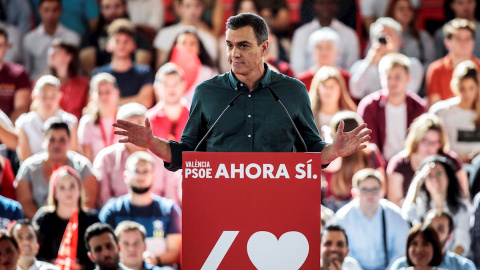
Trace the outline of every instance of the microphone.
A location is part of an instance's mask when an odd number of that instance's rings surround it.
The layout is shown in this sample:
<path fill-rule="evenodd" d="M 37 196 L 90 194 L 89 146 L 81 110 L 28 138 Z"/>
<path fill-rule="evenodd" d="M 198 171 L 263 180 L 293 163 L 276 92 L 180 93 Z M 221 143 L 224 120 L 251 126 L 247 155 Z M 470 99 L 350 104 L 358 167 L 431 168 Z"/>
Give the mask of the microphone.
<path fill-rule="evenodd" d="M 217 123 L 223 115 L 229 108 L 234 106 L 241 98 L 243 94 L 242 92 L 241 92 L 231 100 L 227 106 L 218 117 L 210 128 L 197 145 L 194 150 L 196 152 L 199 147 L 205 140 L 210 134 L 213 129 Z"/>
<path fill-rule="evenodd" d="M 278 96 L 270 86 L 265 86 L 276 101 L 281 105 L 289 119 L 297 135 L 300 139 L 305 150 L 305 152 L 308 152 L 308 149 L 304 140 L 292 119 L 287 109 L 282 102 Z"/>

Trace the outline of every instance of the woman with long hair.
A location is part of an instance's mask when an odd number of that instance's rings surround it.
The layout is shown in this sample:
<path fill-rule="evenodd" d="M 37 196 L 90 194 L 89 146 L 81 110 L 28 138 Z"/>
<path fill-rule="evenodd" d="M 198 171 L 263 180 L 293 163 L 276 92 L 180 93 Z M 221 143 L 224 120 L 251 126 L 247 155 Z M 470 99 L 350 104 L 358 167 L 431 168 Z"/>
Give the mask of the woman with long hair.
<path fill-rule="evenodd" d="M 414 178 L 411 183 L 406 196 L 402 209 L 402 213 L 405 219 L 409 221 L 414 225 L 421 224 L 427 212 L 431 209 L 439 209 L 444 210 L 452 214 L 454 222 L 454 228 L 452 241 L 447 245 L 447 249 L 464 256 L 470 250 L 470 200 L 462 199 L 461 195 L 461 190 L 454 170 L 451 164 L 447 158 L 442 156 L 437 155 L 426 158 L 419 167 Z"/>
<path fill-rule="evenodd" d="M 309 93 L 312 110 L 316 126 L 322 136 L 321 128 L 325 125 L 328 125 L 335 114 L 341 111 L 356 111 L 357 107 L 349 94 L 343 77 L 340 73 L 339 70 L 334 67 L 324 66 L 318 70 L 313 79 Z"/>
<path fill-rule="evenodd" d="M 454 70 L 450 86 L 456 97 L 437 102 L 431 107 L 430 111 L 440 117 L 444 122 L 450 142 L 451 149 L 456 152 L 464 163 L 471 163 L 471 161 L 480 151 L 480 83 L 478 71 L 478 67 L 472 61 L 468 60 L 457 65 Z"/>
<path fill-rule="evenodd" d="M 466 199 L 469 195 L 469 187 L 468 178 L 466 170 L 462 168 L 462 163 L 457 155 L 449 149 L 449 141 L 445 127 L 440 119 L 436 116 L 427 112 L 414 120 L 409 129 L 405 142 L 404 150 L 392 157 L 387 166 L 387 198 L 396 204 L 401 207 L 405 196 L 416 171 L 424 159 L 432 155 L 440 155 L 445 157 L 450 160 L 462 190 L 462 196 Z"/>
<path fill-rule="evenodd" d="M 107 73 L 99 73 L 92 77 L 90 84 L 91 99 L 85 111 L 86 113 L 80 120 L 78 131 L 78 139 L 83 155 L 93 162 L 98 152 L 102 149 L 119 141 L 119 137 L 113 135 L 114 129 L 112 125 L 116 121 L 117 106 L 120 94 L 116 86 L 116 81 L 115 77 Z"/>
<path fill-rule="evenodd" d="M 67 166 L 63 166 L 55 170 L 49 182 L 49 189 L 47 201 L 47 205 L 39 209 L 35 215 L 33 221 L 38 230 L 40 250 L 37 256 L 40 259 L 49 262 L 54 262 L 58 255 L 59 248 L 66 228 L 73 215 L 78 214 L 78 232 L 77 255 L 77 263 L 80 269 L 94 269 L 93 263 L 88 257 L 83 235 L 84 235 L 88 226 L 99 221 L 97 214 L 84 208 L 82 201 L 82 184 L 79 174 L 72 168 Z"/>

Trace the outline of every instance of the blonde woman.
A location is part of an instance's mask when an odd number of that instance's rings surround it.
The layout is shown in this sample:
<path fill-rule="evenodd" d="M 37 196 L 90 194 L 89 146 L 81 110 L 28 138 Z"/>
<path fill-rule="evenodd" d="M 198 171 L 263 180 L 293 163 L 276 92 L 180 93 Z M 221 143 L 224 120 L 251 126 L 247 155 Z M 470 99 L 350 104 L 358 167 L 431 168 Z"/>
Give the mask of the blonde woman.
<path fill-rule="evenodd" d="M 471 161 L 480 151 L 480 94 L 479 96 L 480 85 L 477 66 L 472 61 L 468 60 L 459 64 L 455 67 L 450 85 L 452 91 L 456 96 L 452 98 L 438 102 L 431 107 L 430 111 L 440 117 L 444 122 L 450 142 L 451 150 L 456 152 L 464 163 L 471 163 Z"/>

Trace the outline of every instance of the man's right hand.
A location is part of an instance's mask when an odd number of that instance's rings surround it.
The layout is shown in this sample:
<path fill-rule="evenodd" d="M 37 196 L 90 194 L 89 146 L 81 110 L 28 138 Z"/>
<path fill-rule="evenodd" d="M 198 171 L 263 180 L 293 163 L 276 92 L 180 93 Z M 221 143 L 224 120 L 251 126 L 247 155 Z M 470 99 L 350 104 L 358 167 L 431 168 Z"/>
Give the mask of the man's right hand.
<path fill-rule="evenodd" d="M 139 125 L 126 120 L 117 120 L 117 122 L 113 124 L 113 126 L 120 129 L 115 131 L 114 130 L 114 134 L 124 136 L 119 142 L 124 143 L 131 143 L 144 148 L 151 148 L 154 138 L 150 124 L 149 119 L 145 117 L 145 126 Z"/>

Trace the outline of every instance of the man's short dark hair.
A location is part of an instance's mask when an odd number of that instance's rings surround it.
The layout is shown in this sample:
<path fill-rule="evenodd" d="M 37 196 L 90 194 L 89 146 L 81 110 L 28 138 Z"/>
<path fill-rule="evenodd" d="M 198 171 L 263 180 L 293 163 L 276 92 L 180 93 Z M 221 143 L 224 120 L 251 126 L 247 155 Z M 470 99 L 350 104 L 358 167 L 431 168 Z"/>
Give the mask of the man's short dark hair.
<path fill-rule="evenodd" d="M 257 45 L 261 44 L 268 39 L 268 32 L 267 25 L 263 18 L 255 14 L 251 13 L 242 13 L 231 17 L 227 20 L 226 27 L 227 30 L 236 30 L 245 27 L 250 26 L 253 28 L 257 41 Z"/>
<path fill-rule="evenodd" d="M 50 130 L 59 130 L 64 129 L 69 137 L 70 137 L 70 131 L 67 123 L 63 122 L 60 118 L 56 117 L 52 117 L 48 119 L 47 120 L 43 126 L 44 135 L 46 136 Z"/>
<path fill-rule="evenodd" d="M 343 233 L 343 234 L 345 237 L 347 248 L 348 246 L 348 239 L 347 235 L 345 231 L 341 226 L 337 225 L 329 225 L 322 230 L 321 234 L 322 238 L 324 234 L 326 231 L 335 231 Z"/>
<path fill-rule="evenodd" d="M 110 233 L 113 237 L 115 241 L 116 244 L 118 244 L 118 240 L 116 236 L 112 227 L 108 224 L 98 222 L 89 226 L 86 230 L 84 238 L 85 238 L 85 244 L 88 252 L 92 251 L 91 250 L 89 244 L 89 240 L 94 237 L 100 235 L 104 233 Z"/>
<path fill-rule="evenodd" d="M 444 210 L 440 209 L 430 209 L 425 215 L 425 222 L 424 220 L 425 225 L 429 226 L 434 218 L 441 217 L 443 217 L 447 218 L 449 226 L 449 227 L 448 231 L 450 235 L 454 229 L 454 223 L 452 215 Z"/>
<path fill-rule="evenodd" d="M 62 6 L 62 1 L 60 0 L 40 0 L 39 2 L 39 6 L 40 6 L 45 2 L 58 2 L 61 8 Z"/>
<path fill-rule="evenodd" d="M 6 28 L 2 26 L 0 26 L 0 36 L 4 36 L 5 38 L 6 43 L 8 44 L 8 32 Z"/>
<path fill-rule="evenodd" d="M 35 227 L 30 219 L 27 218 L 16 220 L 10 228 L 10 232 L 9 230 L 10 235 L 14 236 L 14 232 L 16 229 L 17 225 L 28 227 L 31 227 L 35 233 L 36 235 L 37 233 L 36 229 Z"/>

